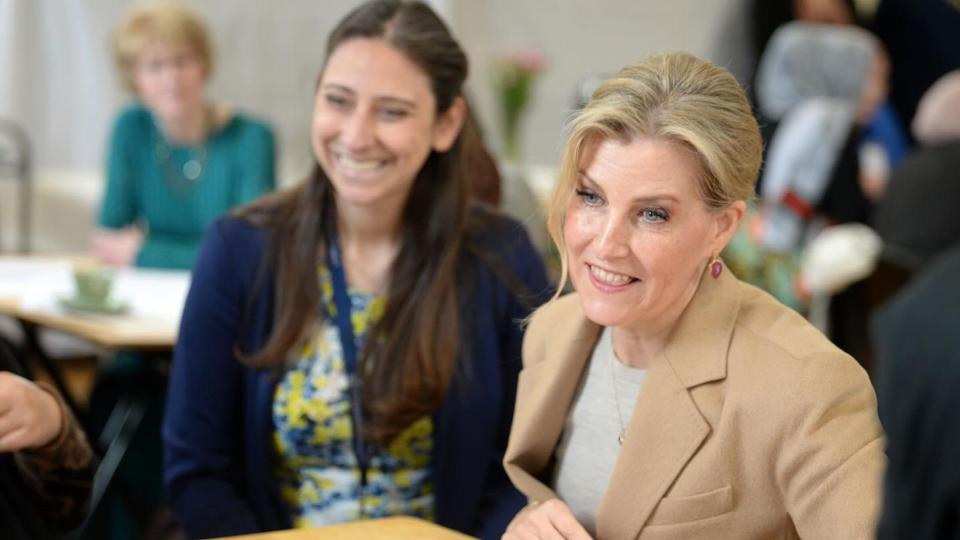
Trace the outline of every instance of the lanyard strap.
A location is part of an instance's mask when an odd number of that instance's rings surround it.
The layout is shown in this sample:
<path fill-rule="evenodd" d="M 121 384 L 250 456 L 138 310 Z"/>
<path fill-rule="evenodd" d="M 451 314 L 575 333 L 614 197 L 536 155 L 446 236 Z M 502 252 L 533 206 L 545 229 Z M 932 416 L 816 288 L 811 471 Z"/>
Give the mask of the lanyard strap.
<path fill-rule="evenodd" d="M 347 372 L 351 379 L 355 377 L 357 370 L 357 355 L 356 338 L 353 332 L 351 313 L 352 313 L 352 303 L 349 297 L 345 273 L 341 253 L 336 235 L 332 235 L 328 243 L 327 264 L 331 277 L 336 316 L 336 322 L 339 332 L 342 351 Z"/>
<path fill-rule="evenodd" d="M 363 501 L 364 495 L 363 491 L 367 483 L 367 471 L 372 451 L 370 444 L 362 439 L 363 422 L 361 377 L 359 373 L 357 346 L 352 324 L 352 304 L 349 297 L 342 256 L 335 230 L 328 238 L 327 263 L 332 282 L 333 298 L 336 309 L 336 319 L 344 362 L 348 377 L 351 403 L 352 444 L 358 464 L 361 487 L 359 497 L 361 518 L 365 513 Z"/>

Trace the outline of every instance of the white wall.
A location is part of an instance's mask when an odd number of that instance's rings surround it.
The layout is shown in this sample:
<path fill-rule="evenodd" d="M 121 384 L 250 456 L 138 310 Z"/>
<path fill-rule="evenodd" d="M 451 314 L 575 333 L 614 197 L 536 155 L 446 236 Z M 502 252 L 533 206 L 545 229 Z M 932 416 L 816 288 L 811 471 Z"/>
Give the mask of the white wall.
<path fill-rule="evenodd" d="M 729 66 L 737 60 L 736 70 L 742 72 L 740 57 L 745 38 L 734 20 L 743 10 L 744 0 L 555 0 L 462 0 L 454 3 L 453 26 L 467 49 L 473 64 L 469 88 L 488 132 L 487 141 L 499 148 L 498 113 L 489 79 L 494 59 L 503 51 L 534 47 L 544 50 L 550 64 L 538 82 L 535 99 L 524 126 L 523 145 L 526 161 L 538 163 L 554 163 L 558 160 L 564 123 L 573 104 L 577 81 L 590 73 L 611 74 L 624 65 L 656 52 L 684 50 Z"/>
<path fill-rule="evenodd" d="M 657 51 L 686 50 L 733 67 L 736 73 L 744 73 L 745 22 L 739 20 L 745 0 L 428 0 L 450 23 L 472 61 L 468 88 L 492 148 L 500 150 L 497 112 L 490 81 L 491 64 L 500 52 L 536 46 L 545 52 L 550 64 L 535 88 L 535 97 L 523 127 L 523 149 L 527 163 L 556 164 L 563 139 L 562 132 L 579 78 L 592 73 L 611 73 L 623 65 Z M 121 88 L 110 60 L 109 32 L 132 0 L 0 0 L 0 115 L 20 117 L 34 137 L 35 159 L 42 175 L 45 169 L 57 169 L 56 177 L 71 177 L 61 170 L 80 169 L 84 178 L 97 178 L 104 159 L 104 148 L 113 116 L 129 98 Z M 328 32 L 359 0 L 283 0 L 271 3 L 258 0 L 187 0 L 209 23 L 217 49 L 217 64 L 208 94 L 268 120 L 274 126 L 281 149 L 281 182 L 293 182 L 305 174 L 312 162 L 308 140 L 314 86 Z M 88 204 L 88 195 L 78 195 L 78 203 Z M 91 209 L 83 209 L 75 215 L 92 215 Z"/>
<path fill-rule="evenodd" d="M 0 0 L 0 117 L 17 122 L 24 127 L 32 141 L 34 156 L 41 163 L 51 166 L 78 166 L 91 165 L 103 159 L 101 140 L 108 127 L 109 117 L 116 94 L 108 80 L 110 71 L 105 55 L 97 19 L 86 0 Z"/>
<path fill-rule="evenodd" d="M 498 52 L 525 47 L 544 49 L 551 63 L 536 87 L 536 97 L 525 124 L 524 145 L 528 162 L 548 163 L 556 161 L 564 118 L 572 103 L 576 82 L 587 73 L 611 73 L 621 66 L 656 51 L 685 50 L 726 63 L 737 57 L 741 32 L 730 29 L 729 21 L 744 0 L 434 0 L 430 2 L 448 19 L 472 60 L 472 73 L 468 85 L 494 148 L 500 148 L 495 105 L 490 86 L 490 65 Z M 307 138 L 313 87 L 322 58 L 325 37 L 336 21 L 360 1 L 356 0 L 284 0 L 272 3 L 255 0 L 194 0 L 190 3 L 208 20 L 220 54 L 209 93 L 268 119 L 277 128 L 287 175 L 300 175 L 310 163 Z M 55 67 L 3 63 L 24 76 L 0 77 L 0 114 L 30 96 L 33 101 L 43 99 L 52 110 L 65 101 L 62 96 L 83 97 L 88 129 L 68 132 L 74 141 L 38 142 L 38 163 L 49 166 L 95 166 L 103 160 L 103 145 L 112 114 L 128 97 L 121 91 L 109 60 L 109 32 L 131 0 L 0 0 L 0 28 L 23 28 L 23 20 L 10 19 L 29 13 L 30 28 L 44 26 L 47 32 L 33 36 L 48 50 L 80 46 L 90 48 L 76 56 L 83 62 L 68 80 L 90 87 L 89 77 L 98 80 L 101 93 L 78 96 L 77 86 L 57 80 L 56 88 L 40 86 L 36 72 Z M 78 38 L 63 29 L 68 13 L 56 18 L 34 13 L 58 5 L 73 12 L 85 12 L 84 35 Z M 19 36 L 13 44 L 12 56 L 43 61 L 30 37 Z M 57 131 L 33 129 L 47 138 Z M 82 146 L 82 151 L 69 152 L 71 145 Z M 11 32 L 0 43 L 10 42 Z"/>

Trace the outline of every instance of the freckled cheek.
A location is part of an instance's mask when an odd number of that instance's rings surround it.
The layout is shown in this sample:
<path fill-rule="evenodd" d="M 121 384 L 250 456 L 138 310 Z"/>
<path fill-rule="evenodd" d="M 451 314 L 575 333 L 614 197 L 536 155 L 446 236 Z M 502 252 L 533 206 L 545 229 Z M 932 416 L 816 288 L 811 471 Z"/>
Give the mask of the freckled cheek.
<path fill-rule="evenodd" d="M 581 256 L 586 247 L 596 235 L 597 225 L 597 219 L 589 216 L 578 209 L 571 209 L 568 213 L 564 225 L 564 240 L 569 258 Z"/>
<path fill-rule="evenodd" d="M 677 282 L 685 282 L 691 276 L 696 274 L 699 267 L 699 259 L 696 246 L 688 242 L 669 242 L 656 246 L 648 247 L 647 266 L 649 271 L 658 277 L 661 283 L 666 284 Z"/>

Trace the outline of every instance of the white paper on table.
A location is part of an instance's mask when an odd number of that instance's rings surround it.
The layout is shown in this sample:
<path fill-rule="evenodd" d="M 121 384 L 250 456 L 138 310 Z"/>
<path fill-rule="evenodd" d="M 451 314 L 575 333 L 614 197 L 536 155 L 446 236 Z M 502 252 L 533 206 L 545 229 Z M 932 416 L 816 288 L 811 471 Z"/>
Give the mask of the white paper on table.
<path fill-rule="evenodd" d="M 72 295 L 74 290 L 71 262 L 67 259 L 50 259 L 41 261 L 15 260 L 0 261 L 0 297 L 16 298 L 23 309 L 34 310 L 59 310 L 58 299 Z"/>
<path fill-rule="evenodd" d="M 125 268 L 116 270 L 110 298 L 130 304 L 129 315 L 139 318 L 154 319 L 160 324 L 177 326 L 190 284 L 190 273 L 186 271 L 158 270 Z M 64 311 L 60 304 L 60 299 L 73 296 L 75 291 L 72 273 L 72 262 L 68 259 L 50 259 L 41 261 L 13 260 L 0 261 L 0 297 L 17 298 L 22 309 L 60 313 Z"/>
<path fill-rule="evenodd" d="M 134 269 L 122 269 L 117 272 L 112 292 L 113 298 L 130 303 L 130 313 L 135 315 L 158 320 L 174 325 L 178 325 L 190 284 L 190 273 L 186 271 Z"/>

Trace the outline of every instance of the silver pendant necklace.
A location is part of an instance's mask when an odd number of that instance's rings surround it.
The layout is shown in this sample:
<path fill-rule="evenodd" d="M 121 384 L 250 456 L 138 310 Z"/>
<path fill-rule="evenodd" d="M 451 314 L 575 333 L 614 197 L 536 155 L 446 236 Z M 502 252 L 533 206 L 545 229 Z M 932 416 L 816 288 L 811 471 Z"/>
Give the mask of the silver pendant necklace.
<path fill-rule="evenodd" d="M 203 161 L 205 161 L 205 150 L 201 149 L 200 155 L 196 157 L 193 156 L 185 162 L 182 168 L 183 175 L 189 180 L 193 181 L 197 181 L 203 173 Z"/>
<path fill-rule="evenodd" d="M 154 151 L 155 160 L 160 164 L 164 171 L 165 176 L 169 184 L 178 191 L 191 188 L 194 184 L 199 182 L 204 172 L 207 154 L 206 145 L 190 147 L 188 157 L 181 167 L 176 167 L 173 150 L 162 136 L 158 134 L 158 139 Z"/>
<path fill-rule="evenodd" d="M 189 147 L 188 157 L 180 167 L 175 165 L 174 151 L 159 128 L 157 126 L 154 154 L 155 161 L 160 165 L 163 170 L 166 181 L 173 191 L 182 195 L 192 190 L 201 180 L 206 168 L 207 152 L 207 139 L 212 121 L 210 108 L 205 107 L 202 143 Z"/>

